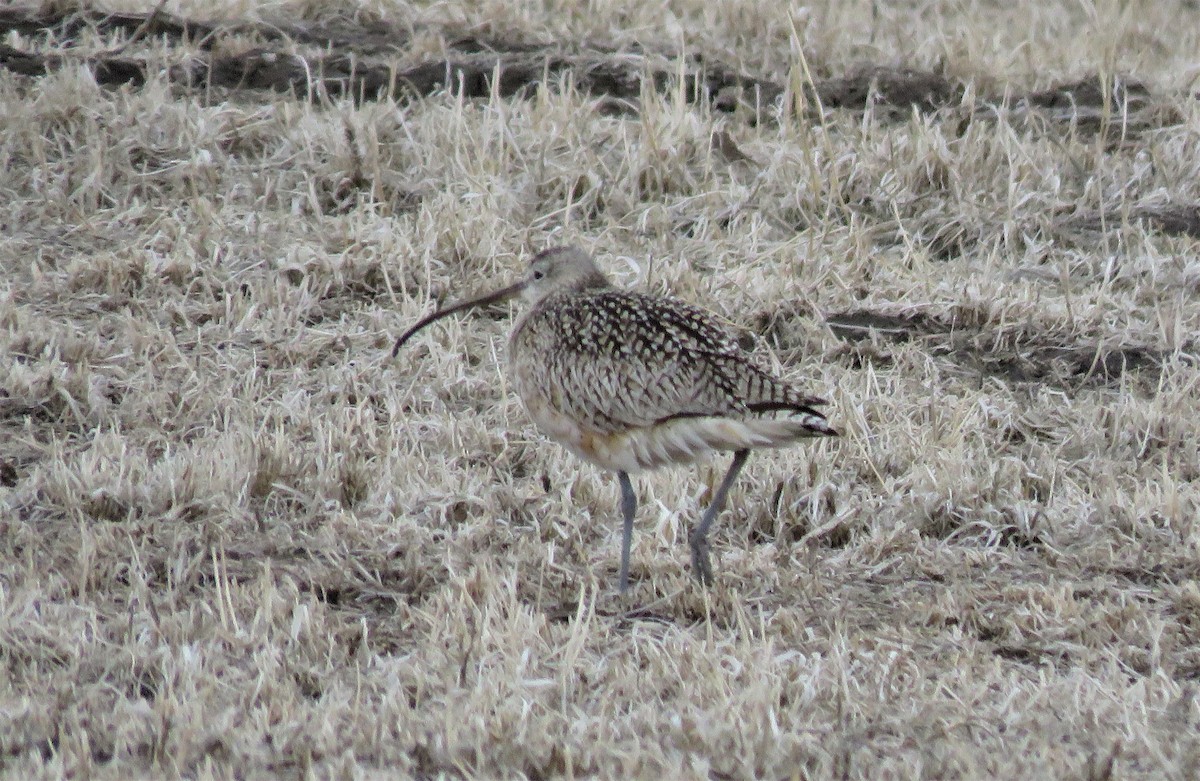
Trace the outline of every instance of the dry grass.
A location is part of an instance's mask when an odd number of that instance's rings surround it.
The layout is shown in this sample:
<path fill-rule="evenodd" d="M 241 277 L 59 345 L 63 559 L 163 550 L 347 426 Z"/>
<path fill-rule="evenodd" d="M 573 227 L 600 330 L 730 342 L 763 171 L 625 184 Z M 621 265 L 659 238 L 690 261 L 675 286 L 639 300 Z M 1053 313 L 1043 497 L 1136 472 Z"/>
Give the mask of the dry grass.
<path fill-rule="evenodd" d="M 99 87 L 82 60 L 128 42 L 127 32 L 9 33 L 4 44 L 68 59 L 45 76 L 0 75 L 0 772 L 7 777 L 252 777 L 1193 778 L 1200 760 L 1199 366 L 1200 272 L 1193 221 L 1200 198 L 1200 113 L 1194 99 L 1200 31 L 1193 2 L 878 2 L 825 2 L 790 17 L 774 3 L 680 0 L 669 11 L 604 0 L 595 3 L 382 5 L 336 22 L 352 34 L 373 15 L 413 36 L 377 59 L 406 67 L 454 53 L 454 41 L 546 44 L 684 71 L 679 50 L 783 86 L 779 107 L 714 106 L 667 84 L 625 102 L 573 89 L 569 73 L 524 94 L 358 102 L 179 84 L 167 69 L 206 53 L 199 43 L 148 35 L 122 51 L 151 65 L 146 83 Z M 719 584 L 707 594 L 690 582 L 685 531 L 725 464 L 644 476 L 630 599 L 615 594 L 619 526 L 616 482 L 543 440 L 526 420 L 501 371 L 507 317 L 458 317 L 427 331 L 393 362 L 391 339 L 438 300 L 474 292 L 516 274 L 531 250 L 567 240 L 589 248 L 624 283 L 707 303 L 771 348 L 785 373 L 827 397 L 842 439 L 752 459 L 712 540 Z M 806 82 L 858 73 L 864 63 L 893 74 L 900 65 L 948 79 L 951 105 L 816 108 Z M 331 21 L 326 7 L 228 5 L 227 20 Z M 267 41 L 250 30 L 218 36 L 221 53 L 303 45 Z M 172 13 L 209 16 L 210 3 L 185 3 Z M 1097 90 L 1038 91 L 1079 80 Z"/>

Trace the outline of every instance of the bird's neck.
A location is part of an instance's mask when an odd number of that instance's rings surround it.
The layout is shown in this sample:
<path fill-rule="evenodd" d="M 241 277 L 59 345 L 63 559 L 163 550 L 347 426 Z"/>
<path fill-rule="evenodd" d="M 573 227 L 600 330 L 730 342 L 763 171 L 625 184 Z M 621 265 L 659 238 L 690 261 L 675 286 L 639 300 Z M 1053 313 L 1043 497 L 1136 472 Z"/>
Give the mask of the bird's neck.
<path fill-rule="evenodd" d="M 564 281 L 539 297 L 531 301 L 517 317 L 512 330 L 511 339 L 515 340 L 531 317 L 547 309 L 554 307 L 555 303 L 565 298 L 598 294 L 615 288 L 599 270 Z"/>
<path fill-rule="evenodd" d="M 565 292 L 578 293 L 612 289 L 612 282 L 598 269 L 592 268 L 578 272 L 579 274 L 566 281 L 563 287 Z"/>
<path fill-rule="evenodd" d="M 612 283 L 599 270 L 588 270 L 563 281 L 547 291 L 532 303 L 535 307 L 562 296 L 578 295 L 601 292 L 613 289 Z"/>

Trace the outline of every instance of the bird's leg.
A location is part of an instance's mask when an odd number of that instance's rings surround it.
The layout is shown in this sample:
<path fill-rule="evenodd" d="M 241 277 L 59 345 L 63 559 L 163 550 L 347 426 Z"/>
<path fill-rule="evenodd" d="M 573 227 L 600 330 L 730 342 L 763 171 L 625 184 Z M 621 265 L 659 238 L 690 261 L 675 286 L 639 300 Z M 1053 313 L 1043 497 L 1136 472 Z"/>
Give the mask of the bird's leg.
<path fill-rule="evenodd" d="M 637 499 L 628 474 L 619 470 L 618 475 L 621 491 L 621 505 L 623 516 L 623 533 L 619 580 L 620 593 L 624 594 L 628 588 L 630 558 L 634 519 L 637 507 Z"/>
<path fill-rule="evenodd" d="M 689 538 L 693 562 L 693 574 L 705 587 L 713 583 L 713 576 L 709 558 L 709 547 L 707 535 L 716 517 L 723 508 L 729 490 L 747 460 L 750 450 L 744 449 L 735 452 L 733 459 L 709 506 Z"/>

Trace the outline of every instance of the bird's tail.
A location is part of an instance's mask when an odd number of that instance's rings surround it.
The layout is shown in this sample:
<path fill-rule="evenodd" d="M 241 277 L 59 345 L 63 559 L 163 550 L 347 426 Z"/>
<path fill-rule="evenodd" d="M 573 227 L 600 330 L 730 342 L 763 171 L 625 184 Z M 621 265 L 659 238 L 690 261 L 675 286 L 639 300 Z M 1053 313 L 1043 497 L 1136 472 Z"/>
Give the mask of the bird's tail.
<path fill-rule="evenodd" d="M 766 429 L 776 428 L 789 439 L 817 436 L 837 436 L 838 432 L 828 425 L 825 415 L 816 408 L 827 404 L 826 399 L 802 393 L 790 385 L 775 378 L 767 373 L 753 368 L 743 379 L 743 397 L 747 409 L 761 421 Z M 771 413 L 785 413 L 782 417 Z"/>

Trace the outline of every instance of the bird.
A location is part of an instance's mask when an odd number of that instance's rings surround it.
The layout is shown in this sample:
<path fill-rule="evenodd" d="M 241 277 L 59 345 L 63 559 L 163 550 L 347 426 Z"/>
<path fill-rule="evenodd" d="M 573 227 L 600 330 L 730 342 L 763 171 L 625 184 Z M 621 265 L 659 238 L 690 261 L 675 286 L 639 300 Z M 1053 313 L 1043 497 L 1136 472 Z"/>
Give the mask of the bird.
<path fill-rule="evenodd" d="M 711 312 L 675 298 L 619 289 L 588 254 L 576 246 L 557 246 L 536 253 L 523 276 L 507 287 L 447 307 L 422 318 L 395 340 L 393 359 L 414 335 L 433 322 L 465 310 L 520 297 L 525 302 L 512 327 L 506 359 L 510 382 L 539 431 L 578 457 L 616 475 L 620 490 L 623 528 L 619 578 L 620 594 L 627 593 L 633 530 L 638 503 L 630 475 L 671 465 L 690 464 L 718 450 L 734 455 L 705 512 L 689 534 L 693 576 L 706 588 L 714 583 L 708 535 L 752 449 L 783 447 L 809 438 L 839 436 L 819 408 L 828 402 L 802 391 L 767 370 L 753 354 L 741 348 L 733 331 Z"/>

